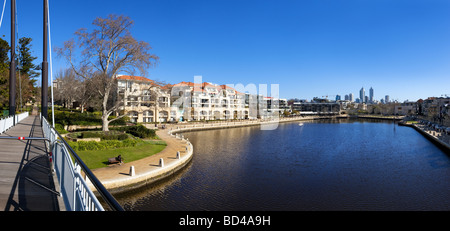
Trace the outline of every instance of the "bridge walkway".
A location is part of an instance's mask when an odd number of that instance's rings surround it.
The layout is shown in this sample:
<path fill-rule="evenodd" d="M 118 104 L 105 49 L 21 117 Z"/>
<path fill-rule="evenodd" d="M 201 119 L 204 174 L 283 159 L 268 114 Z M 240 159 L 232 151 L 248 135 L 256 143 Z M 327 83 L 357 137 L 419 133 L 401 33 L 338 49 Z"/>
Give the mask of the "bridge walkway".
<path fill-rule="evenodd" d="M 45 140 L 28 140 L 6 139 L 0 139 L 0 210 L 9 211 L 58 211 L 62 210 L 59 205 L 62 204 L 55 186 L 57 182 L 54 178 L 50 166 Z M 21 137 L 43 137 L 41 122 L 39 116 L 34 115 L 30 115 L 0 136 Z"/>

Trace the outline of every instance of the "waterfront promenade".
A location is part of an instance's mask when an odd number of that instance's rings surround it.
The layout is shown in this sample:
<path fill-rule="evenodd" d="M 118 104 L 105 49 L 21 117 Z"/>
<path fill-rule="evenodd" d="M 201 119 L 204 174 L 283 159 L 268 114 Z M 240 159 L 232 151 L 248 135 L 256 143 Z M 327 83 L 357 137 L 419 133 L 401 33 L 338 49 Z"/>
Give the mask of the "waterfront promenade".
<path fill-rule="evenodd" d="M 44 140 L 28 140 L 6 139 L 0 139 L 0 208 L 6 211 L 59 211 L 64 209 L 59 207 L 62 203 L 58 201 L 60 198 L 57 194 L 55 183 L 58 184 L 54 179 L 52 174 Z M 39 116 L 31 115 L 26 118 L 4 133 L 0 136 L 7 137 L 43 137 Z"/>
<path fill-rule="evenodd" d="M 173 174 L 178 170 L 185 166 L 189 162 L 192 157 L 193 149 L 189 142 L 171 135 L 167 129 L 157 130 L 156 135 L 166 142 L 167 146 L 160 152 L 154 155 L 138 160 L 127 163 L 120 164 L 113 164 L 107 167 L 91 170 L 94 174 L 111 193 L 118 193 L 134 189 L 157 181 Z M 92 191 L 97 191 L 88 180 L 87 181 Z M 177 152 L 180 152 L 180 158 L 177 158 Z M 161 166 L 161 158 L 163 163 Z M 133 168 L 135 172 L 131 172 Z"/>
<path fill-rule="evenodd" d="M 437 144 L 441 146 L 445 151 L 446 153 L 450 153 L 450 135 L 443 131 L 437 131 L 423 124 L 412 124 L 414 125 L 410 125 Z"/>

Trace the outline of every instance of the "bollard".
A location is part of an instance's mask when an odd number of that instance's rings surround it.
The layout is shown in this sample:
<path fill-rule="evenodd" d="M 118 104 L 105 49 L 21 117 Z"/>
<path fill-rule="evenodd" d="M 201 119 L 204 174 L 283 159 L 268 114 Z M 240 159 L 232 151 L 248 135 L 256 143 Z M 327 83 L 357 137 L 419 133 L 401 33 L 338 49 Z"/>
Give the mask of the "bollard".
<path fill-rule="evenodd" d="M 179 159 L 181 158 L 180 152 L 178 150 L 177 153 L 176 158 Z"/>
<path fill-rule="evenodd" d="M 162 167 L 164 167 L 164 163 L 163 158 L 160 158 L 159 166 Z"/>
<path fill-rule="evenodd" d="M 130 171 L 129 175 L 131 176 L 135 176 L 135 167 L 134 166 L 130 166 Z"/>

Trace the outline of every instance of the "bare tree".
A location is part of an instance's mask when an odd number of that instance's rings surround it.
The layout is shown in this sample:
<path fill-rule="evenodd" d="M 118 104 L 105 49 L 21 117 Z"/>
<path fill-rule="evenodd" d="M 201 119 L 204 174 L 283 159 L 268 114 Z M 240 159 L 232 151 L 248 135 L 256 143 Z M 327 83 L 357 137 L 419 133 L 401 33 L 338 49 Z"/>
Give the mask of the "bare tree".
<path fill-rule="evenodd" d="M 81 109 L 81 113 L 83 113 L 86 108 L 87 108 L 88 104 L 92 102 L 95 104 L 94 99 L 98 98 L 98 94 L 96 94 L 96 88 L 97 88 L 92 79 L 87 79 L 85 80 L 84 80 L 79 89 L 79 94 L 78 101 L 80 104 Z"/>
<path fill-rule="evenodd" d="M 60 70 L 56 75 L 55 83 L 56 82 L 54 93 L 54 97 L 56 101 L 60 101 L 64 106 L 66 108 L 72 108 L 72 103 L 78 99 L 79 89 L 82 83 L 77 77 L 72 69 L 67 69 L 63 70 Z"/>
<path fill-rule="evenodd" d="M 88 30 L 83 28 L 75 32 L 77 42 L 73 39 L 65 42 L 63 48 L 56 48 L 60 57 L 65 57 L 76 74 L 86 79 L 95 79 L 96 90 L 102 100 L 102 130 L 107 132 L 109 123 L 126 115 L 119 116 L 114 119 L 108 120 L 109 116 L 120 108 L 122 100 L 114 100 L 115 88 L 116 83 L 115 76 L 121 72 L 125 72 L 131 75 L 138 69 L 142 75 L 145 75 L 147 69 L 156 64 L 159 59 L 156 55 L 148 53 L 152 49 L 149 44 L 143 41 L 138 41 L 131 35 L 129 30 L 134 23 L 130 18 L 125 16 L 110 15 L 106 18 L 96 18 L 93 22 L 94 28 L 92 32 L 88 32 Z M 80 61 L 75 60 L 75 50 L 76 46 L 82 49 L 80 56 Z"/>

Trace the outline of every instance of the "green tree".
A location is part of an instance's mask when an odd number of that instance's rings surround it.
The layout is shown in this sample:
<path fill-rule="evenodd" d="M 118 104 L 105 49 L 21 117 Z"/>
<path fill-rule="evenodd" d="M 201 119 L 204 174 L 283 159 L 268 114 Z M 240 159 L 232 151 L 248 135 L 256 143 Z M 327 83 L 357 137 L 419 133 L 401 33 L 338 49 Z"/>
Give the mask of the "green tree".
<path fill-rule="evenodd" d="M 18 106 L 22 106 L 28 101 L 33 100 L 36 94 L 34 83 L 37 81 L 34 79 L 29 78 L 32 77 L 36 77 L 40 74 L 35 71 L 36 67 L 33 63 L 33 61 L 38 58 L 31 56 L 31 38 L 21 38 L 19 41 L 18 51 L 17 64 L 22 67 L 20 71 L 16 72 L 16 103 L 17 101 L 16 109 Z M 9 84 L 10 62 L 9 53 L 11 49 L 7 41 L 0 38 L 0 107 L 7 107 L 9 103 Z"/>
<path fill-rule="evenodd" d="M 8 53 L 11 49 L 7 41 L 4 40 L 0 38 L 0 109 L 3 108 L 8 105 L 9 99 L 9 62 L 10 64 Z"/>
<path fill-rule="evenodd" d="M 1 70 L 10 68 L 9 67 L 9 64 L 10 62 L 8 54 L 11 48 L 8 43 L 8 42 L 0 38 L 0 66 Z"/>
<path fill-rule="evenodd" d="M 34 78 L 39 76 L 40 74 L 36 71 L 36 67 L 38 67 L 32 62 L 38 58 L 31 55 L 31 43 L 32 39 L 30 38 L 24 37 L 19 39 L 18 54 L 18 62 L 17 62 L 21 67 L 21 68 L 20 72 L 23 74 L 27 74 L 29 78 Z"/>
<path fill-rule="evenodd" d="M 17 102 L 22 106 L 29 101 L 34 99 L 35 93 L 34 84 L 37 80 L 32 78 L 38 77 L 40 74 L 36 70 L 36 65 L 32 62 L 38 58 L 31 55 L 31 51 L 32 43 L 31 45 L 32 40 L 31 38 L 23 37 L 18 40 L 17 55 L 17 67 L 18 71 L 16 72 L 17 76 L 17 80 L 16 81 L 18 90 L 16 91 L 18 100 Z"/>

